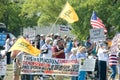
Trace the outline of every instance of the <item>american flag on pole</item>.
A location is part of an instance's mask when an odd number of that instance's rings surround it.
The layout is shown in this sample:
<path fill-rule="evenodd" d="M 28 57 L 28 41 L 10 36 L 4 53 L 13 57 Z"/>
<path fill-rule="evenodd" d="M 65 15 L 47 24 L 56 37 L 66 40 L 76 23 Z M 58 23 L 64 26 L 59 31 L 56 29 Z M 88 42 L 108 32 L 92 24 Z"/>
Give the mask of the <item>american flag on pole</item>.
<path fill-rule="evenodd" d="M 91 24 L 91 25 L 94 29 L 103 28 L 105 33 L 107 32 L 107 30 L 101 19 L 97 17 L 96 13 L 93 11 L 90 22 Z"/>

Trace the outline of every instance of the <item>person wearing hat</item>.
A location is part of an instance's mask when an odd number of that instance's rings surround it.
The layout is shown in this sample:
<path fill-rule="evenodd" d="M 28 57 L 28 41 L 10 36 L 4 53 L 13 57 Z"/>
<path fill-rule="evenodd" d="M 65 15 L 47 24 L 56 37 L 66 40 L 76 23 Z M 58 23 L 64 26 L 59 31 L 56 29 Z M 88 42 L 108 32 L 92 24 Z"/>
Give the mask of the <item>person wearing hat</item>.
<path fill-rule="evenodd" d="M 71 55 L 69 57 L 70 60 L 77 60 L 77 55 L 76 57 L 77 49 L 78 48 L 72 48 L 71 51 Z M 72 75 L 71 80 L 78 80 L 78 77 L 77 76 L 73 76 Z"/>
<path fill-rule="evenodd" d="M 52 38 L 46 38 L 45 43 L 41 48 L 43 56 L 42 54 L 43 59 L 44 58 L 51 58 L 52 56 L 52 52 L 50 43 L 51 39 Z"/>
<path fill-rule="evenodd" d="M 40 50 L 41 48 L 45 43 L 45 36 L 46 35 L 42 34 L 40 36 Z"/>
<path fill-rule="evenodd" d="M 64 50 L 63 40 L 60 40 L 60 39 L 56 41 L 56 46 L 55 44 L 52 48 L 52 58 L 61 59 L 65 59 L 65 55 Z M 64 79 L 63 76 L 59 76 L 61 75 L 57 76 L 56 75 L 56 80 L 63 80 Z"/>
<path fill-rule="evenodd" d="M 76 55 L 78 59 L 82 59 L 80 60 L 83 61 L 87 58 L 86 48 L 84 46 L 80 46 L 78 49 L 77 54 Z M 86 71 L 79 71 L 78 78 L 78 80 L 86 80 Z M 85 62 L 81 62 L 81 65 L 83 65 L 83 63 Z"/>

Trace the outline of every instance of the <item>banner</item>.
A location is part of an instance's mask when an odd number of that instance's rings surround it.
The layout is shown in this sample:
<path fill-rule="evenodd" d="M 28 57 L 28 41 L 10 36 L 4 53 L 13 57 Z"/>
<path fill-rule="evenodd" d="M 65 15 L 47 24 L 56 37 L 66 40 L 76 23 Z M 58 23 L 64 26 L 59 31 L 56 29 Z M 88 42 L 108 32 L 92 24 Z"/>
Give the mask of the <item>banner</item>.
<path fill-rule="evenodd" d="M 76 13 L 70 4 L 67 2 L 64 8 L 60 14 L 60 16 L 59 17 L 67 21 L 69 22 L 67 23 L 72 23 L 78 21 L 79 19 Z"/>
<path fill-rule="evenodd" d="M 35 57 L 28 55 L 24 55 L 23 58 L 21 72 L 21 74 L 35 74 L 40 75 L 38 74 L 53 75 L 62 75 L 66 76 L 64 75 L 69 76 L 78 76 L 79 70 L 79 62 L 76 60 L 72 60 L 58 59 L 50 58 L 52 59 L 44 58 Z"/>
<path fill-rule="evenodd" d="M 7 66 L 6 61 L 7 60 L 6 57 L 4 59 L 0 59 L 0 75 L 6 75 L 6 70 Z"/>
<path fill-rule="evenodd" d="M 34 47 L 26 40 L 22 37 L 23 38 L 19 38 L 12 47 L 11 47 L 9 51 L 11 51 L 18 50 L 23 51 L 32 55 L 35 56 L 39 55 L 41 52 L 40 50 Z"/>

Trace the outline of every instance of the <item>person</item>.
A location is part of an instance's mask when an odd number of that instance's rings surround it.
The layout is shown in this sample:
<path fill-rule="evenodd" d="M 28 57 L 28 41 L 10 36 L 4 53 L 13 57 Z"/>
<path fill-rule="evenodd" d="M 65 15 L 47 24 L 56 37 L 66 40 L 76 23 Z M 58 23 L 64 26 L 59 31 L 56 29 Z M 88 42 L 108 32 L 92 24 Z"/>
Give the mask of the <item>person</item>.
<path fill-rule="evenodd" d="M 106 80 L 107 78 L 107 73 L 106 75 L 107 69 L 108 53 L 107 55 L 108 51 L 107 49 L 106 51 L 106 45 L 104 43 L 100 43 L 100 46 L 99 44 L 100 47 L 99 46 L 97 57 L 98 55 L 98 63 L 99 75 L 99 79 L 97 80 Z"/>
<path fill-rule="evenodd" d="M 11 52 L 8 52 L 8 50 L 9 50 L 11 46 L 10 41 L 11 43 L 11 39 L 9 34 L 6 35 L 5 47 L 4 45 L 7 57 L 7 64 L 10 64 L 11 62 L 11 57 L 10 59 Z"/>
<path fill-rule="evenodd" d="M 85 47 L 81 47 L 81 45 L 78 49 L 78 51 L 76 55 L 78 59 L 79 59 L 83 60 L 87 58 L 86 48 Z M 86 80 L 86 71 L 79 71 L 78 78 L 78 80 Z"/>
<path fill-rule="evenodd" d="M 22 56 L 24 53 L 22 51 L 16 50 L 11 53 L 13 54 L 17 54 L 15 58 L 14 57 L 13 66 L 13 80 L 19 80 L 20 73 L 22 60 Z"/>
<path fill-rule="evenodd" d="M 69 36 L 66 40 L 66 43 L 65 54 L 66 59 L 68 59 L 71 53 L 72 46 L 73 48 L 72 42 L 70 37 Z"/>
<path fill-rule="evenodd" d="M 70 60 L 77 60 L 77 55 L 76 57 L 77 49 L 76 48 L 72 48 L 71 53 L 71 55 L 69 57 Z M 71 80 L 78 80 L 78 77 L 74 76 L 73 77 L 72 75 Z"/>
<path fill-rule="evenodd" d="M 52 56 L 52 51 L 50 43 L 51 39 L 52 38 L 46 38 L 45 43 L 41 48 L 43 56 L 42 54 L 43 59 L 44 58 L 51 58 Z"/>
<path fill-rule="evenodd" d="M 38 49 L 40 49 L 40 35 L 38 35 L 40 34 L 36 35 L 35 40 L 35 47 Z"/>
<path fill-rule="evenodd" d="M 109 56 L 109 65 L 111 69 L 112 72 L 110 76 L 109 80 L 115 80 L 116 75 L 117 71 L 117 63 L 118 59 L 117 61 L 117 55 L 113 53 L 110 53 Z"/>
<path fill-rule="evenodd" d="M 61 40 L 57 40 L 57 44 L 56 45 L 52 47 L 52 57 L 55 58 L 65 59 L 64 48 L 64 46 L 61 42 Z"/>
<path fill-rule="evenodd" d="M 45 43 L 45 36 L 46 35 L 42 34 L 40 36 L 40 50 L 41 48 Z"/>
<path fill-rule="evenodd" d="M 93 51 L 95 48 L 94 49 L 95 46 L 93 42 L 91 41 L 90 40 L 90 36 L 88 36 L 86 40 L 85 45 L 88 55 L 89 56 L 93 57 Z M 88 78 L 89 76 L 92 80 L 92 71 L 87 71 Z"/>
<path fill-rule="evenodd" d="M 52 48 L 52 58 L 61 59 L 65 59 L 64 47 L 63 42 L 63 41 L 59 39 L 59 40 L 56 41 L 56 46 L 55 44 Z M 63 80 L 63 76 L 56 76 L 56 80 Z"/>
<path fill-rule="evenodd" d="M 4 73 L 0 74 L 0 80 L 4 80 L 5 74 L 6 73 L 6 69 L 5 68 L 8 67 L 6 66 L 6 54 L 5 54 L 5 50 L 2 50 L 0 51 L 0 65 L 1 65 L 1 69 L 3 69 L 2 71 L 4 71 Z M 4 68 L 4 69 L 3 68 Z"/>

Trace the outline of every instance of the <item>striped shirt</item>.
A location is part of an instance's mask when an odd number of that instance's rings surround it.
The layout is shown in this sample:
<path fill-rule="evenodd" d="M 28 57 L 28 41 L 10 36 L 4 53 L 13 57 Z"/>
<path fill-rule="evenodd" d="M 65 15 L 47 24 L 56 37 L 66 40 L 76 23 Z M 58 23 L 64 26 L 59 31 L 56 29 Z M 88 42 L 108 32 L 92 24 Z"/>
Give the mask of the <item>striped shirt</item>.
<path fill-rule="evenodd" d="M 117 56 L 114 54 L 110 54 L 109 57 L 109 64 L 110 66 L 115 65 L 117 65 L 117 60 L 118 62 Z"/>

